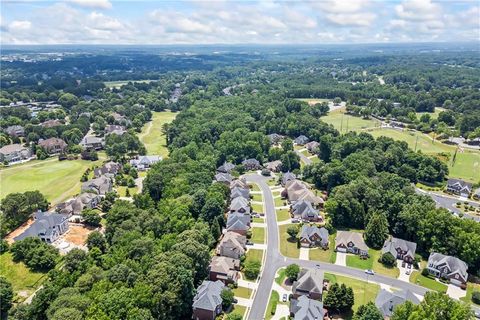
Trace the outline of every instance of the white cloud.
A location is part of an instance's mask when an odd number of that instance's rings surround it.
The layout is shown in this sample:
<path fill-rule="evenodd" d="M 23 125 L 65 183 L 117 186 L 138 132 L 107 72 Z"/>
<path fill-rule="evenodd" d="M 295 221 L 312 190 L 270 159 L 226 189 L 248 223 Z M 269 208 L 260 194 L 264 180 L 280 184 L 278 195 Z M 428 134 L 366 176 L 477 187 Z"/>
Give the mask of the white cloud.
<path fill-rule="evenodd" d="M 31 27 L 31 22 L 26 20 L 15 20 L 8 24 L 8 30 L 10 30 L 12 32 L 18 31 L 22 31 L 29 30 Z"/>
<path fill-rule="evenodd" d="M 71 0 L 71 2 L 79 6 L 87 8 L 104 9 L 109 9 L 113 6 L 109 0 Z"/>
<path fill-rule="evenodd" d="M 341 14 L 356 13 L 366 8 L 370 3 L 368 0 L 326 0 L 322 1 L 314 2 L 313 6 L 325 12 L 336 14 Z"/>
<path fill-rule="evenodd" d="M 409 20 L 417 21 L 434 20 L 441 18 L 442 12 L 441 6 L 432 2 L 431 0 L 405 0 L 400 4 L 395 7 L 395 11 L 398 17 L 402 19 Z"/>
<path fill-rule="evenodd" d="M 327 14 L 326 16 L 329 21 L 335 24 L 342 26 L 353 26 L 366 27 L 370 26 L 376 17 L 376 15 L 372 13 L 347 13 L 343 14 Z"/>

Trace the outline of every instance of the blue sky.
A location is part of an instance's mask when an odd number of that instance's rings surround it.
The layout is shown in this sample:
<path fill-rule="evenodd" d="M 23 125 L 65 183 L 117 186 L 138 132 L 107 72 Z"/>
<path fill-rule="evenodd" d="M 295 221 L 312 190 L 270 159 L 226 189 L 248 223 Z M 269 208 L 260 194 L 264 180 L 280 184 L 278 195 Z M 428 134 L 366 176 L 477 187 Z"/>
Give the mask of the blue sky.
<path fill-rule="evenodd" d="M 282 44 L 365 43 L 463 41 L 480 41 L 480 0 L 441 1 L 427 0 L 394 0 L 390 1 L 368 0 L 276 1 L 230 1 L 226 0 L 204 1 L 124 1 L 102 0 L 39 1 L 1 0 L 0 33 L 1 43 L 8 44 L 221 44 Z"/>

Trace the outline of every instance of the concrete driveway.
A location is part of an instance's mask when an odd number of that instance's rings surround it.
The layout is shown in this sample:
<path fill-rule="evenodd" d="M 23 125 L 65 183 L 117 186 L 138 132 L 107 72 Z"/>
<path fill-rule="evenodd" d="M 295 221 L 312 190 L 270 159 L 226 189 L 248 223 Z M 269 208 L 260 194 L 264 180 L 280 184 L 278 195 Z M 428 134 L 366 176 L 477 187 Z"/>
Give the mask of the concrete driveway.
<path fill-rule="evenodd" d="M 299 259 L 304 260 L 309 260 L 309 248 L 301 247 L 300 248 L 300 252 Z"/>
<path fill-rule="evenodd" d="M 446 292 L 449 297 L 459 300 L 461 298 L 466 296 L 466 290 L 464 290 L 459 287 L 452 284 L 449 284 L 448 287 L 447 292 Z"/>
<path fill-rule="evenodd" d="M 415 268 L 414 270 L 413 267 L 411 269 L 407 269 L 406 266 L 408 265 L 405 265 L 405 267 L 402 267 L 402 262 L 401 260 L 397 260 L 397 266 L 400 272 L 398 278 L 400 280 L 407 282 L 409 282 L 410 275 L 408 275 L 406 274 L 407 270 L 411 270 L 409 271 L 414 272 Z"/>
<path fill-rule="evenodd" d="M 346 258 L 347 254 L 342 252 L 337 252 L 336 257 L 336 259 L 335 264 L 338 265 L 342 266 L 346 266 Z"/>

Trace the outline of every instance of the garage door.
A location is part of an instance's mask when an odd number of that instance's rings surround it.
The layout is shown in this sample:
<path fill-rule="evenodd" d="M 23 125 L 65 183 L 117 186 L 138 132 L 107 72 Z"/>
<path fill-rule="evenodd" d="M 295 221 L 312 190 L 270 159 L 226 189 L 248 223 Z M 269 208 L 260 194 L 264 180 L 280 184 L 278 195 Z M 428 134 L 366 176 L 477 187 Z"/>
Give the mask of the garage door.
<path fill-rule="evenodd" d="M 341 247 L 337 248 L 337 251 L 340 252 L 346 253 L 347 252 L 346 248 L 342 248 Z"/>
<path fill-rule="evenodd" d="M 450 279 L 450 283 L 457 286 L 461 286 L 461 282 L 457 280 L 453 279 Z"/>

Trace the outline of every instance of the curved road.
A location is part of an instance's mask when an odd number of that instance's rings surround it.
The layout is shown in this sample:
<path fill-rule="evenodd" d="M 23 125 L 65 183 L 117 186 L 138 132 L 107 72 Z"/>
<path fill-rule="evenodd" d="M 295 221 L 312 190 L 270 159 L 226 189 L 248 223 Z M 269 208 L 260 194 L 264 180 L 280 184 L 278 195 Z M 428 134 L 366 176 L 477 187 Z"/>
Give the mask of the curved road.
<path fill-rule="evenodd" d="M 263 194 L 265 213 L 267 228 L 267 246 L 266 255 L 262 272 L 259 279 L 259 284 L 254 296 L 252 306 L 248 314 L 248 319 L 253 320 L 258 320 L 263 319 L 270 295 L 275 276 L 277 270 L 290 264 L 295 263 L 302 267 L 315 268 L 317 267 L 324 271 L 329 272 L 378 283 L 384 284 L 401 289 L 407 289 L 419 295 L 423 295 L 429 290 L 423 287 L 393 278 L 380 275 L 367 276 L 363 270 L 322 262 L 289 258 L 284 257 L 279 250 L 279 236 L 276 218 L 274 199 L 270 189 L 266 182 L 267 178 L 257 174 L 249 174 L 244 176 L 248 182 L 258 184 Z"/>

